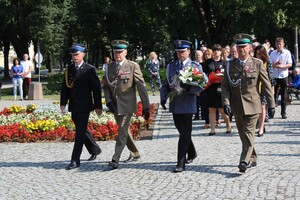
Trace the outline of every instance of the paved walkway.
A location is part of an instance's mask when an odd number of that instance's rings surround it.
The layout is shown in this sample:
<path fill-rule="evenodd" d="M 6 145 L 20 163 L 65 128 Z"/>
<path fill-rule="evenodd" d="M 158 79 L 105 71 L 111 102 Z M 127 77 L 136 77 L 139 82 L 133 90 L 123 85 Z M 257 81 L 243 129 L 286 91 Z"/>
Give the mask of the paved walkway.
<path fill-rule="evenodd" d="M 136 142 L 142 156 L 141 160 L 134 163 L 120 163 L 118 170 L 108 171 L 107 163 L 111 160 L 114 150 L 115 141 L 98 142 L 102 149 L 102 153 L 95 161 L 87 162 L 89 155 L 85 147 L 82 156 L 82 163 L 79 169 L 68 171 L 64 169 L 69 164 L 73 143 L 48 142 L 42 143 L 0 143 L 0 199 L 114 199 L 228 199 L 300 199 L 300 138 L 299 119 L 300 101 L 294 101 L 292 105 L 287 108 L 288 119 L 284 120 L 280 118 L 280 110 L 277 106 L 275 117 L 266 126 L 266 133 L 264 137 L 254 139 L 258 156 L 258 166 L 249 170 L 244 174 L 240 174 L 237 167 L 241 150 L 241 145 L 234 122 L 232 134 L 225 134 L 225 126 L 223 122 L 215 136 L 208 136 L 209 129 L 202 129 L 203 121 L 194 121 L 193 138 L 198 154 L 197 159 L 191 164 L 187 166 L 185 172 L 177 174 L 171 172 L 176 162 L 178 135 L 169 112 L 160 110 L 155 121 L 154 136 L 153 140 L 144 140 Z M 126 148 L 121 156 L 123 161 L 130 154 Z M 11 101 L 0 101 L 1 107 L 11 105 Z M 151 97 L 151 102 L 157 102 L 158 98 Z M 48 103 L 51 101 L 39 101 L 35 103 Z"/>

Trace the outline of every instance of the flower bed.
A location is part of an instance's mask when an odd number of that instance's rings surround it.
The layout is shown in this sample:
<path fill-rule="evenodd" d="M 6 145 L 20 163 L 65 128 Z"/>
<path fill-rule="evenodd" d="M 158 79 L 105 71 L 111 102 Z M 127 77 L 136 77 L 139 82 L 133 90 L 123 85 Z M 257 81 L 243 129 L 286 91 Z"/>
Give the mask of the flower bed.
<path fill-rule="evenodd" d="M 71 119 L 70 113 L 63 115 L 61 113 L 58 105 L 54 101 L 53 105 L 41 105 L 38 107 L 32 104 L 25 107 L 14 105 L 9 108 L 4 108 L 0 113 L 0 142 L 25 142 L 48 141 L 74 141 L 75 138 L 74 125 Z M 93 136 L 98 141 L 115 140 L 118 135 L 118 127 L 114 119 L 113 114 L 109 113 L 104 105 L 103 114 L 99 117 L 93 112 L 91 113 L 88 125 L 88 128 Z M 147 123 L 142 116 L 142 106 L 141 102 L 138 102 L 138 111 L 133 116 L 131 120 L 130 131 L 135 139 L 139 139 L 142 127 L 147 125 L 153 121 L 151 116 Z M 155 105 L 151 103 L 150 112 L 150 117 L 155 111 Z"/>

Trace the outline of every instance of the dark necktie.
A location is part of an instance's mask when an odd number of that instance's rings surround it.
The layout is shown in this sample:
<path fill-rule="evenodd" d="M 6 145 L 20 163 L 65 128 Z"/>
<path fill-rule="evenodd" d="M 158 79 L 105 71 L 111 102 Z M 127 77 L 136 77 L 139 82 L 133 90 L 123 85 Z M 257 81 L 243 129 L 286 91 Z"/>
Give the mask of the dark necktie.
<path fill-rule="evenodd" d="M 184 65 L 183 62 L 180 62 L 180 70 L 183 69 Z"/>
<path fill-rule="evenodd" d="M 245 62 L 243 61 L 242 61 L 240 63 L 242 70 L 245 66 Z"/>

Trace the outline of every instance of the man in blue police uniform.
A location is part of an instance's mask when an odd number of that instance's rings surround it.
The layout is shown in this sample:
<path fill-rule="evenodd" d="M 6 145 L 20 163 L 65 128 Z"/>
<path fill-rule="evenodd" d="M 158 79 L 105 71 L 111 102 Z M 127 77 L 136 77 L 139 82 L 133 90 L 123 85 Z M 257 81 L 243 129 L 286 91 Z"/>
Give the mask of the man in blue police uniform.
<path fill-rule="evenodd" d="M 224 107 L 224 112 L 229 116 L 234 115 L 237 127 L 242 144 L 242 152 L 240 158 L 240 162 L 238 166 L 240 172 L 244 173 L 248 168 L 256 166 L 257 162 L 257 157 L 254 145 L 255 130 L 258 119 L 261 112 L 261 101 L 258 87 L 262 84 L 262 89 L 266 97 L 267 103 L 269 107 L 268 111 L 270 118 L 273 118 L 275 111 L 275 104 L 270 82 L 265 68 L 262 61 L 249 55 L 251 48 L 251 43 L 252 37 L 247 34 L 236 34 L 234 37 L 238 53 L 238 59 L 230 60 L 225 69 L 224 76 L 222 80 L 222 103 Z"/>
<path fill-rule="evenodd" d="M 76 131 L 75 140 L 74 146 L 71 159 L 71 163 L 67 166 L 67 170 L 78 168 L 80 165 L 80 156 L 82 152 L 83 145 L 84 143 L 91 156 L 88 160 L 92 160 L 96 159 L 97 155 L 101 153 L 101 149 L 96 143 L 93 137 L 87 128 L 89 116 L 91 111 L 95 110 L 96 114 L 100 116 L 102 112 L 101 89 L 100 81 L 96 73 L 95 67 L 84 62 L 85 49 L 83 45 L 78 44 L 74 44 L 70 49 L 70 53 L 72 56 L 73 63 L 66 68 L 64 79 L 61 86 L 60 109 L 64 114 L 66 105 L 68 102 L 68 109 L 71 113 L 73 122 L 74 122 Z"/>
<path fill-rule="evenodd" d="M 179 95 L 175 96 L 169 104 L 169 110 L 173 115 L 174 124 L 180 135 L 179 137 L 177 159 L 177 164 L 173 171 L 174 173 L 185 171 L 185 164 L 191 163 L 197 156 L 197 154 L 191 137 L 192 129 L 192 118 L 194 113 L 196 113 L 196 94 L 202 91 L 199 87 L 195 86 L 188 85 L 181 82 L 179 87 L 183 88 L 183 92 Z M 202 73 L 202 67 L 198 63 L 194 62 L 189 58 L 190 54 L 190 48 L 191 42 L 186 40 L 175 40 L 176 49 L 178 60 L 170 63 L 167 67 L 166 78 L 163 83 L 161 89 L 160 96 L 161 105 L 165 111 L 166 109 L 165 103 L 166 104 L 168 97 L 168 93 L 171 92 L 174 86 L 173 81 L 174 77 L 178 74 L 180 70 L 189 66 L 198 68 Z"/>

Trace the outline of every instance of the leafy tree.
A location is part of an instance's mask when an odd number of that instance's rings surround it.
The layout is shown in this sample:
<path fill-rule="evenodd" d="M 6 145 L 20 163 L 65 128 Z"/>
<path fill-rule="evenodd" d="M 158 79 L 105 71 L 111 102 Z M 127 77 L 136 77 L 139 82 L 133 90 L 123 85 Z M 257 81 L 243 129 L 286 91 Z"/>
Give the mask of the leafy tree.
<path fill-rule="evenodd" d="M 35 11 L 30 14 L 31 23 L 30 30 L 34 43 L 41 46 L 41 50 L 45 56 L 46 66 L 49 72 L 52 72 L 54 64 L 58 62 L 62 64 L 64 59 L 62 59 L 65 52 L 66 47 L 68 46 L 69 26 L 76 19 L 71 17 L 71 10 L 74 9 L 72 0 L 67 0 L 63 1 L 59 0 L 49 0 L 47 1 L 43 1 L 36 5 Z"/>

